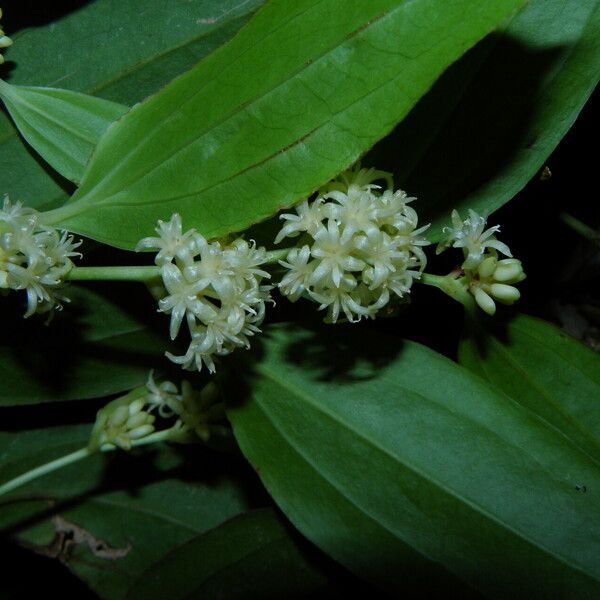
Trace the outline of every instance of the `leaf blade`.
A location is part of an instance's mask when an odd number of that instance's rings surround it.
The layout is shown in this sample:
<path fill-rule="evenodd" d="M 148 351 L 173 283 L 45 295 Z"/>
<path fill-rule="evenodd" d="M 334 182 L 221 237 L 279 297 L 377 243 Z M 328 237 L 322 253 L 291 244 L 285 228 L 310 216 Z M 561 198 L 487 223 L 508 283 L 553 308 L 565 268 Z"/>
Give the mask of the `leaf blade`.
<path fill-rule="evenodd" d="M 374 152 L 371 160 L 395 173 L 401 187 L 420 198 L 424 219 L 433 223 L 427 235 L 434 241 L 439 240 L 452 210 L 472 208 L 481 214 L 490 214 L 514 197 L 539 171 L 573 123 L 600 79 L 600 45 L 598 33 L 600 29 L 600 4 L 595 0 L 531 0 L 503 28 L 472 50 L 448 70 L 382 147 Z M 391 148 L 394 163 L 387 157 Z"/>
<path fill-rule="evenodd" d="M 15 43 L 6 51 L 6 59 L 17 64 L 8 78 L 13 84 L 24 85 L 62 86 L 71 90 L 100 95 L 112 101 L 128 105 L 136 103 L 193 65 L 201 58 L 232 37 L 263 0 L 193 0 L 171 4 L 157 3 L 150 5 L 144 0 L 132 0 L 126 3 L 115 0 L 100 0 L 87 4 L 67 16 L 49 24 L 19 32 L 13 36 Z M 7 116 L 0 113 L 0 162 L 2 166 L 1 192 L 23 200 L 31 207 L 48 209 L 62 204 L 74 190 L 65 182 L 44 168 L 15 135 L 15 130 Z M 139 14 L 145 15 L 138 27 L 130 28 L 112 25 L 116 23 L 135 23 Z"/>
<path fill-rule="evenodd" d="M 39 88 L 11 86 L 0 80 L 0 94 L 15 123 L 26 140 L 59 174 L 75 183 L 80 182 L 88 161 L 101 137 L 112 123 L 124 115 L 129 107 L 84 94 L 53 88 Z"/>
<path fill-rule="evenodd" d="M 274 1 L 261 10 L 235 39 L 141 105 L 135 108 L 104 137 L 77 194 L 67 206 L 47 217 L 71 229 L 121 247 L 131 247 L 152 228 L 156 220 L 176 211 L 209 238 L 247 227 L 308 194 L 355 160 L 405 115 L 446 66 L 521 4 L 515 0 L 502 0 L 484 4 L 463 0 L 449 8 L 434 0 L 419 3 L 380 0 L 367 6 L 358 2 L 346 4 L 342 12 L 333 0 L 318 3 L 306 0 L 291 6 Z M 399 36 L 412 45 L 399 52 L 392 40 Z M 229 95 L 219 95 L 219 89 L 232 90 Z M 471 12 L 468 21 L 462 18 L 467 10 Z M 444 33 L 453 29 L 452 39 Z"/>
<path fill-rule="evenodd" d="M 600 398 L 600 360 L 595 353 L 549 323 L 518 313 L 497 331 L 474 323 L 461 341 L 459 349 L 459 362 L 488 381 L 547 421 L 596 459 L 600 460 L 600 407 L 595 399 Z"/>
<path fill-rule="evenodd" d="M 579 479 L 591 481 L 599 477 L 595 463 L 542 422 L 445 359 L 420 346 L 404 343 L 396 360 L 367 374 L 352 368 L 346 380 L 313 369 L 285 348 L 291 343 L 310 354 L 310 336 L 284 327 L 272 331 L 250 386 L 251 398 L 228 410 L 239 444 L 282 509 L 307 537 L 351 569 L 387 589 L 400 589 L 407 579 L 393 580 L 396 568 L 427 581 L 427 576 L 453 574 L 484 593 L 500 597 L 514 585 L 528 586 L 528 593 L 542 597 L 551 589 L 575 589 L 587 598 L 598 592 L 599 574 L 590 536 L 581 535 L 599 508 L 590 496 L 581 508 L 575 487 Z M 377 520 L 380 529 L 387 528 L 395 542 L 361 535 L 362 522 L 342 519 L 343 526 L 336 530 L 339 499 L 328 492 L 330 482 L 348 502 L 353 502 Z M 384 343 L 385 337 L 336 333 L 323 341 L 322 359 L 335 362 L 336 346 L 353 348 L 363 356 Z M 387 575 L 375 570 L 368 557 L 387 566 Z M 294 458 L 291 446 L 307 458 Z M 398 555 L 409 561 L 407 565 L 398 564 Z M 547 531 L 550 521 L 556 531 Z"/>

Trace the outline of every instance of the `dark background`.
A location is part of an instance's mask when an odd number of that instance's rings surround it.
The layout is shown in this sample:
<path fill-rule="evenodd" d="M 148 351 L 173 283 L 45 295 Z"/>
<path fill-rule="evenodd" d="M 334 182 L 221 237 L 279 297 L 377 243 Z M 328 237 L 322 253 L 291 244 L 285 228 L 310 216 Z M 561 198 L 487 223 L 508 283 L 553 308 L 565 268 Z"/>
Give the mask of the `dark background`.
<path fill-rule="evenodd" d="M 564 212 L 569 214 L 597 232 L 600 226 L 598 203 L 597 127 L 595 119 L 599 98 L 598 89 L 581 113 L 577 121 L 546 163 L 552 175 L 542 177 L 540 173 L 507 205 L 493 215 L 489 224 L 502 224 L 502 239 L 507 242 L 516 257 L 522 259 L 529 278 L 520 285 L 522 296 L 519 306 L 520 310 L 556 323 L 594 349 L 600 352 L 600 238 L 589 239 L 565 223 Z M 433 289 L 415 286 L 411 308 L 396 317 L 370 322 L 368 327 L 417 340 L 453 357 L 462 325 L 462 308 Z M 62 598 L 96 598 L 61 565 L 4 542 L 0 544 L 0 552 L 3 557 L 0 598 L 29 598 L 38 593 L 40 581 L 47 591 L 58 593 Z M 44 25 L 87 3 L 80 0 L 68 0 L 40 5 L 32 0 L 21 0 L 6 7 L 2 27 L 10 35 L 25 27 Z M 17 429 L 42 424 L 65 423 L 67 419 L 49 407 L 37 408 L 33 423 L 29 409 L 2 410 L 3 424 Z M 99 405 L 95 402 L 69 403 L 69 422 L 91 422 Z M 280 301 L 270 315 L 270 320 L 283 320 L 297 315 L 297 307 Z M 105 260 L 114 258 L 108 250 Z"/>

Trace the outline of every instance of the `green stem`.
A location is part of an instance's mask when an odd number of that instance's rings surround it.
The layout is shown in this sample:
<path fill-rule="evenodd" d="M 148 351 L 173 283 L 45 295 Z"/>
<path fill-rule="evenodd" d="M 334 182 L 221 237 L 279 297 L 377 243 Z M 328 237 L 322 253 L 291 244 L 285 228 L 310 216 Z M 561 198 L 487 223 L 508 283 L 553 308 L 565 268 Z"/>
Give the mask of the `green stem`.
<path fill-rule="evenodd" d="M 159 267 L 153 266 L 117 266 L 95 267 L 82 267 L 74 266 L 66 277 L 67 280 L 74 281 L 96 281 L 100 280 L 115 281 L 126 281 L 147 282 L 160 277 L 160 271 Z"/>
<path fill-rule="evenodd" d="M 82 448 L 72 453 L 33 469 L 7 482 L 0 487 L 0 495 L 7 493 L 18 487 L 46 474 L 78 461 L 92 454 L 87 448 Z"/>
<path fill-rule="evenodd" d="M 461 278 L 455 278 L 452 274 L 444 276 L 423 273 L 418 281 L 426 285 L 432 286 L 437 288 L 455 300 L 464 305 L 468 312 L 475 309 L 474 299 L 463 282 Z"/>
<path fill-rule="evenodd" d="M 68 274 L 65 279 L 71 281 L 124 281 L 147 282 L 160 278 L 160 268 L 156 266 L 116 266 L 94 267 L 86 267 L 74 266 Z M 266 253 L 266 264 L 277 264 L 279 260 L 284 259 L 289 251 L 289 249 L 283 249 L 281 250 L 273 250 Z"/>
<path fill-rule="evenodd" d="M 40 477 L 95 454 L 97 450 L 93 450 L 88 447 L 85 447 L 35 468 L 12 479 L 0 486 L 0 496 L 13 490 Z M 155 432 L 141 439 L 131 441 L 132 448 L 169 440 L 171 433 L 171 429 L 167 429 L 159 432 Z M 101 452 L 111 452 L 118 448 L 111 444 L 105 444 L 99 450 Z"/>
<path fill-rule="evenodd" d="M 567 213 L 562 213 L 560 217 L 564 223 L 570 227 L 575 231 L 595 244 L 600 245 L 600 233 L 578 219 Z"/>

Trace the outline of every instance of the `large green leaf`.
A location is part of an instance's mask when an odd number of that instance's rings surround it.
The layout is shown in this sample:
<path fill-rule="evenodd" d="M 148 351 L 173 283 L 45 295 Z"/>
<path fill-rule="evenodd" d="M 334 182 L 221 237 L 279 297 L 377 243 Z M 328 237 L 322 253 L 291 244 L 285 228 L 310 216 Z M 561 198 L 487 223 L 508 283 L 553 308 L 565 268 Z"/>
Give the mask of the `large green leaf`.
<path fill-rule="evenodd" d="M 593 491 L 600 486 L 597 464 L 541 419 L 447 359 L 422 346 L 349 327 L 319 334 L 284 325 L 271 327 L 263 338 L 263 356 L 254 366 L 254 376 L 246 382 L 247 394 L 235 387 L 230 393 L 236 404 L 228 410 L 240 446 L 283 511 L 309 539 L 356 572 L 398 593 L 415 580 L 427 590 L 435 580 L 452 573 L 488 595 L 505 598 L 515 595 L 540 598 L 559 597 L 596 598 L 600 592 L 600 505 Z"/>
<path fill-rule="evenodd" d="M 233 40 L 127 114 L 101 140 L 80 187 L 69 204 L 48 215 L 47 220 L 104 242 L 127 248 L 152 231 L 157 220 L 179 211 L 186 224 L 211 237 L 242 229 L 297 201 L 353 162 L 404 117 L 445 68 L 519 6 L 522 0 L 459 0 L 450 4 L 444 0 L 405 1 L 401 0 L 347 1 L 342 5 L 336 0 L 273 1 L 264 6 Z"/>
<path fill-rule="evenodd" d="M 99 140 L 109 126 L 128 110 L 126 106 L 80 93 L 52 88 L 12 86 L 0 80 L 0 95 L 22 135 L 41 156 L 62 176 L 76 183 L 80 182 L 86 165 Z"/>
<path fill-rule="evenodd" d="M 5 306 L 0 323 L 0 406 L 21 405 L 60 400 L 70 400 L 103 396 L 132 388 L 145 382 L 150 368 L 163 365 L 166 361 L 163 356 L 169 338 L 157 332 L 144 320 L 131 314 L 117 303 L 81 286 L 69 286 L 67 294 L 72 300 L 65 310 L 57 314 L 47 327 L 44 323 L 44 318 L 34 317 L 24 321 L 17 312 L 17 307 Z M 129 293 L 130 298 L 136 297 L 138 311 L 141 302 L 146 301 L 148 310 L 153 311 L 153 301 L 143 289 L 144 294 Z"/>
<path fill-rule="evenodd" d="M 178 547 L 151 566 L 133 583 L 127 596 L 127 600 L 162 600 L 166 598 L 181 600 L 224 598 L 228 600 L 299 598 L 304 598 L 322 592 L 328 581 L 316 564 L 310 562 L 300 548 L 294 534 L 273 509 L 263 509 L 242 515 L 207 533 L 196 536 L 185 544 Z"/>
<path fill-rule="evenodd" d="M 152 93 L 233 36 L 262 0 L 176 0 L 168 2 L 149 2 L 145 0 L 95 0 L 57 21 L 20 32 L 13 36 L 15 43 L 4 52 L 9 65 L 2 69 L 4 78 L 15 84 L 57 87 L 98 95 L 116 102 L 131 105 Z M 71 188 L 50 173 L 18 138 L 9 118 L 0 113 L 0 194 L 7 193 L 31 206 L 42 207 L 57 205 L 66 199 Z M 11 7 L 4 7 L 6 18 L 10 16 Z"/>
<path fill-rule="evenodd" d="M 600 462 L 600 356 L 549 323 L 523 315 L 517 315 L 506 322 L 496 322 L 495 326 L 471 323 L 471 327 L 461 342 L 459 355 L 461 364 L 491 382 L 519 403 L 527 407 L 553 425 Z"/>
<path fill-rule="evenodd" d="M 388 140 L 370 157 L 380 167 L 394 171 L 401 186 L 419 198 L 423 219 L 433 223 L 427 237 L 438 240 L 453 208 L 473 208 L 488 215 L 514 197 L 542 166 L 574 121 L 600 78 L 600 2 L 596 0 L 529 0 L 525 7 L 504 28 L 477 46 L 448 70 Z"/>
<path fill-rule="evenodd" d="M 261 503 L 264 496 L 256 493 L 252 475 L 236 461 L 197 447 L 181 449 L 160 446 L 130 455 L 120 453 L 97 455 L 39 479 L 0 498 L 0 529 L 19 543 L 62 561 L 104 599 L 116 600 L 124 597 L 132 582 L 151 565 L 176 548 L 228 519 Z M 86 445 L 91 426 L 70 426 L 14 433 L 0 432 L 0 482 L 5 481 L 21 473 Z"/>

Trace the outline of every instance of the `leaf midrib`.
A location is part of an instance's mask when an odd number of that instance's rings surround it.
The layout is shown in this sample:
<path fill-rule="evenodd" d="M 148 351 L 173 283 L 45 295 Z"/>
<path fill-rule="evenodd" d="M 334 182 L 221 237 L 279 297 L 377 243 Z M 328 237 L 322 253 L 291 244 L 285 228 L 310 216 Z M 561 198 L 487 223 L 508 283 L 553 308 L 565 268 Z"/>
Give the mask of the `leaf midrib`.
<path fill-rule="evenodd" d="M 327 410 L 322 406 L 313 402 L 310 396 L 298 390 L 263 367 L 259 369 L 260 373 L 287 391 L 298 396 L 314 409 L 326 416 L 335 423 L 358 437 L 394 462 L 398 462 L 411 471 L 418 477 L 428 482 L 434 487 L 438 488 L 449 496 L 470 507 L 473 511 L 522 540 L 530 546 L 544 553 L 552 559 L 580 572 L 586 576 L 596 580 L 600 580 L 596 575 L 588 572 L 584 567 L 572 563 L 569 559 L 537 542 L 508 524 L 500 520 L 471 500 L 463 497 L 456 491 L 433 479 L 414 465 L 405 460 L 401 460 L 369 437 L 356 429 L 337 415 Z M 267 417 L 284 438 L 307 463 L 311 467 L 336 490 L 335 484 L 311 462 L 282 429 L 278 429 L 272 417 L 261 401 L 253 398 L 258 403 Z M 397 383 L 397 387 L 405 392 L 418 396 L 427 402 L 431 401 L 427 398 L 412 390 L 407 390 Z M 402 538 L 398 533 L 392 532 L 395 537 Z"/>

